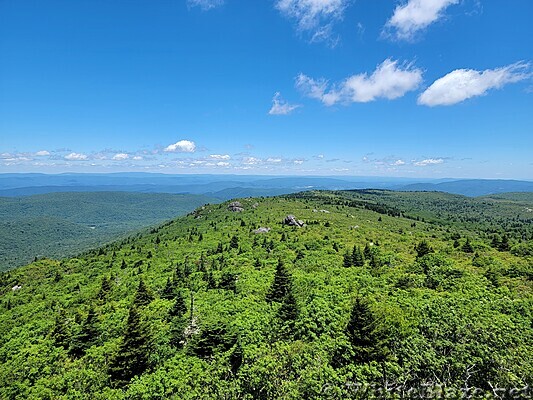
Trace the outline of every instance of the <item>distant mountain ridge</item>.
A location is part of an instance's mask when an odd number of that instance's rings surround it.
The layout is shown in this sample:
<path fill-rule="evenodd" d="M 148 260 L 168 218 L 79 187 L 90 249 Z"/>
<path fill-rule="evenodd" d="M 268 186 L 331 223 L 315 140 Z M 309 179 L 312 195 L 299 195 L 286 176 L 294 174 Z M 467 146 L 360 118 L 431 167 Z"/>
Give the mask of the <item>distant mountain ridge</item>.
<path fill-rule="evenodd" d="M 38 174 L 0 174 L 0 196 L 10 197 L 59 192 L 90 192 L 99 191 L 155 193 L 192 194 L 206 195 L 221 200 L 226 200 L 237 197 L 269 196 L 292 193 L 308 190 L 342 190 L 365 189 L 383 189 L 405 191 L 440 191 L 473 197 L 510 192 L 533 192 L 533 181 L 515 180 L 463 179 L 435 179 L 380 177 L 318 176 L 271 176 L 249 175 L 173 175 L 142 173 L 113 173 L 111 174 L 60 174 L 56 175 Z"/>
<path fill-rule="evenodd" d="M 469 180 L 460 180 L 438 183 L 417 183 L 404 186 L 399 190 L 408 191 L 438 191 L 474 197 L 511 192 L 533 192 L 533 182 L 528 181 L 510 180 L 493 180 L 471 179 Z"/>

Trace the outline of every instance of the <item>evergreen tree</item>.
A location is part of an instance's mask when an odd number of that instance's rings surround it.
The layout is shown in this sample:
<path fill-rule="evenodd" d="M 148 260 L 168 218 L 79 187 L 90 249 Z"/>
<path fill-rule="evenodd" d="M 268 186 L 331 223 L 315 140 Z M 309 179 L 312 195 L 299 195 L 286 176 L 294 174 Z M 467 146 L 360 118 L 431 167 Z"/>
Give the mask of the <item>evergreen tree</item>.
<path fill-rule="evenodd" d="M 348 252 L 346 252 L 343 257 L 343 266 L 346 268 L 348 268 L 352 266 L 352 255 Z"/>
<path fill-rule="evenodd" d="M 125 332 L 117 355 L 110 365 L 110 376 L 117 386 L 123 386 L 129 382 L 133 377 L 142 374 L 148 367 L 149 341 L 148 333 L 144 324 L 142 324 L 138 308 L 134 304 L 130 308 Z"/>
<path fill-rule="evenodd" d="M 352 264 L 355 266 L 363 266 L 365 261 L 364 258 L 363 254 L 361 250 L 358 246 L 354 246 L 352 253 Z"/>
<path fill-rule="evenodd" d="M 288 293 L 291 286 L 291 282 L 290 277 L 281 259 L 279 259 L 276 269 L 273 283 L 267 295 L 266 300 L 269 302 L 282 302 L 284 298 Z"/>
<path fill-rule="evenodd" d="M 420 241 L 415 247 L 415 249 L 417 253 L 417 258 L 420 258 L 426 255 L 434 252 L 434 251 L 425 240 Z"/>
<path fill-rule="evenodd" d="M 369 260 L 371 257 L 372 253 L 371 246 L 367 243 L 365 246 L 363 253 L 364 254 L 364 258 L 365 260 Z"/>
<path fill-rule="evenodd" d="M 233 249 L 237 249 L 239 246 L 239 241 L 237 236 L 235 235 L 231 237 L 230 244 L 230 248 Z"/>
<path fill-rule="evenodd" d="M 161 298 L 169 300 L 173 299 L 175 296 L 176 286 L 173 280 L 169 277 L 163 290 L 161 293 Z"/>
<path fill-rule="evenodd" d="M 509 239 L 507 235 L 503 235 L 501 239 L 501 241 L 498 246 L 498 250 L 503 252 L 504 251 L 508 251 L 510 250 L 510 246 Z"/>
<path fill-rule="evenodd" d="M 80 357 L 84 355 L 87 349 L 91 347 L 96 341 L 98 334 L 96 327 L 96 313 L 93 306 L 90 306 L 88 313 L 86 318 L 82 324 L 80 330 L 73 336 L 70 344 L 69 353 L 74 357 Z"/>
<path fill-rule="evenodd" d="M 181 318 L 182 317 L 186 314 L 187 310 L 185 299 L 185 298 L 182 291 L 178 291 L 176 295 L 174 300 L 174 304 L 172 307 L 169 312 L 169 316 L 173 318 L 177 317 Z"/>
<path fill-rule="evenodd" d="M 351 312 L 350 319 L 347 326 L 346 331 L 353 353 L 353 358 L 355 362 L 364 363 L 379 359 L 384 354 L 383 341 L 378 330 L 377 321 L 367 301 L 357 298 Z"/>
<path fill-rule="evenodd" d="M 54 341 L 54 344 L 59 347 L 63 347 L 67 351 L 69 347 L 69 335 L 68 328 L 66 322 L 66 314 L 64 310 L 60 310 L 57 316 L 56 315 L 54 326 L 51 335 Z"/>
<path fill-rule="evenodd" d="M 290 287 L 288 293 L 284 297 L 282 301 L 281 305 L 277 313 L 277 317 L 281 323 L 281 332 L 280 332 L 283 336 L 290 335 L 294 332 L 294 325 L 299 313 L 296 300 Z"/>
<path fill-rule="evenodd" d="M 494 249 L 499 249 L 501 244 L 501 239 L 499 235 L 495 234 L 492 239 L 491 243 L 491 247 L 496 248 Z"/>
<path fill-rule="evenodd" d="M 461 248 L 463 252 L 468 253 L 473 253 L 474 251 L 474 250 L 468 238 L 467 238 L 466 242 L 463 244 L 462 248 Z"/>
<path fill-rule="evenodd" d="M 98 294 L 98 299 L 103 300 L 105 300 L 108 294 L 112 289 L 111 281 L 105 275 L 102 280 L 101 287 Z"/>
<path fill-rule="evenodd" d="M 133 301 L 134 306 L 139 307 L 143 307 L 147 305 L 153 300 L 154 300 L 154 296 L 152 294 L 146 286 L 142 278 L 141 278 L 139 282 L 139 285 Z"/>

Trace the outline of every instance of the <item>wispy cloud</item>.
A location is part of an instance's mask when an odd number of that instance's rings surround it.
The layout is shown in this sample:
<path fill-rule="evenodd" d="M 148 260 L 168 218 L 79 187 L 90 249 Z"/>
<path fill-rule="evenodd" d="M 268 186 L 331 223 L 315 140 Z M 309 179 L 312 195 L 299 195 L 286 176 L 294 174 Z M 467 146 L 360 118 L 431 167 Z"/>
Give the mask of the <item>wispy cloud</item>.
<path fill-rule="evenodd" d="M 272 106 L 268 113 L 271 115 L 287 115 L 293 112 L 293 111 L 298 108 L 302 106 L 298 104 L 290 104 L 282 98 L 280 92 L 276 92 L 272 100 Z"/>
<path fill-rule="evenodd" d="M 196 151 L 196 146 L 194 142 L 193 141 L 185 140 L 181 140 L 173 144 L 168 145 L 164 150 L 164 152 L 179 153 L 179 152 L 186 153 L 192 153 Z"/>
<path fill-rule="evenodd" d="M 299 32 L 309 34 L 311 42 L 328 42 L 334 45 L 337 41 L 332 34 L 332 27 L 335 21 L 342 19 L 345 10 L 350 2 L 350 0 L 276 0 L 275 6 L 283 15 L 295 21 Z"/>
<path fill-rule="evenodd" d="M 220 154 L 212 154 L 209 156 L 211 159 L 220 160 L 229 160 L 231 157 L 227 154 L 222 155 Z"/>
<path fill-rule="evenodd" d="M 428 158 L 430 159 L 425 159 L 414 163 L 415 166 L 424 167 L 424 166 L 440 164 L 444 163 L 444 159 L 440 158 Z"/>
<path fill-rule="evenodd" d="M 392 32 L 393 36 L 400 40 L 412 40 L 416 34 L 425 29 L 430 25 L 443 17 L 445 9 L 450 6 L 459 3 L 460 0 L 408 0 L 406 4 L 399 5 L 395 8 L 393 16 L 386 22 L 384 33 Z"/>
<path fill-rule="evenodd" d="M 422 93 L 418 99 L 418 104 L 429 106 L 448 105 L 456 104 L 473 97 L 485 95 L 489 90 L 501 88 L 507 84 L 517 82 L 531 77 L 530 68 L 529 63 L 520 62 L 499 68 L 480 71 L 469 69 L 460 69 L 453 71 L 441 78 L 437 80 Z"/>
<path fill-rule="evenodd" d="M 224 0 L 187 0 L 187 4 L 191 7 L 198 7 L 205 11 L 218 7 L 224 4 Z"/>
<path fill-rule="evenodd" d="M 324 79 L 320 79 L 316 80 L 301 73 L 296 79 L 296 87 L 302 91 L 307 97 L 318 99 L 323 102 L 326 106 L 331 106 L 339 102 L 344 103 L 364 103 L 374 101 L 380 98 L 392 100 L 403 96 L 408 92 L 416 89 L 422 81 L 422 71 L 416 68 L 411 64 L 399 65 L 398 61 L 387 59 L 376 68 L 376 69 L 370 76 L 366 73 L 357 74 L 347 78 L 341 83 L 333 86 L 328 90 L 329 82 Z"/>
<path fill-rule="evenodd" d="M 81 161 L 89 159 L 87 158 L 89 157 L 85 154 L 72 152 L 64 157 L 66 160 L 73 161 Z"/>

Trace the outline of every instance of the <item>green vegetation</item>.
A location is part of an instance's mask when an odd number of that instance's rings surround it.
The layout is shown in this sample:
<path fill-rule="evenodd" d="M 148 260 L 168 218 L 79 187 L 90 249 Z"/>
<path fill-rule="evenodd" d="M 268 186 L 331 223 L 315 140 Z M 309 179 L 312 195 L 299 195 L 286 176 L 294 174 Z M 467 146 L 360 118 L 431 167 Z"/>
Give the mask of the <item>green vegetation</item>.
<path fill-rule="evenodd" d="M 66 260 L 43 259 L 0 275 L 0 399 L 53 399 L 87 398 L 96 399 L 328 399 L 369 398 L 371 387 L 394 388 L 409 399 L 408 388 L 442 385 L 449 393 L 478 388 L 477 397 L 491 397 L 495 388 L 521 388 L 533 382 L 533 264 L 531 228 L 520 200 L 482 200 L 432 193 L 361 192 L 308 192 L 276 198 L 239 200 L 245 211 L 229 212 L 227 203 L 211 205 L 155 228 Z M 303 227 L 281 224 L 289 214 L 306 223 Z"/>
<path fill-rule="evenodd" d="M 145 227 L 150 226 L 189 212 L 211 200 L 205 196 L 114 192 L 81 192 L 79 193 L 55 193 L 16 198 L 0 197 L 0 271 L 26 264 L 38 257 L 51 257 L 55 258 L 71 256 L 118 238 Z"/>

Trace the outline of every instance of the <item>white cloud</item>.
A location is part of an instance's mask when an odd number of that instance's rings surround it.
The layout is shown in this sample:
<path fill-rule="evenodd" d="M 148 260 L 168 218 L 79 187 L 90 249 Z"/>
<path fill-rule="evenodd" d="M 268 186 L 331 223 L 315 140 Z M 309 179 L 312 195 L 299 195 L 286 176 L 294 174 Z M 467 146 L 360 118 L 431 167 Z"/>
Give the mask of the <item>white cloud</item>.
<path fill-rule="evenodd" d="M 327 107 L 339 102 L 348 103 L 363 103 L 377 100 L 378 98 L 395 99 L 403 96 L 408 92 L 416 89 L 422 81 L 422 70 L 413 67 L 410 63 L 404 66 L 399 66 L 397 61 L 391 59 L 387 59 L 376 68 L 376 69 L 369 77 L 367 73 L 357 74 L 348 78 L 328 91 L 328 83 L 325 79 L 315 80 L 301 73 L 296 79 L 296 87 L 309 97 L 321 100 Z"/>
<path fill-rule="evenodd" d="M 75 161 L 80 161 L 87 160 L 88 158 L 87 154 L 86 156 L 85 154 L 72 152 L 64 157 L 66 160 Z"/>
<path fill-rule="evenodd" d="M 224 4 L 224 0 L 188 0 L 187 2 L 190 7 L 200 7 L 202 10 L 207 11 L 211 9 L 215 8 Z"/>
<path fill-rule="evenodd" d="M 293 111 L 302 106 L 297 104 L 290 104 L 282 98 L 280 92 L 276 92 L 272 100 L 272 106 L 268 113 L 271 115 L 288 115 Z"/>
<path fill-rule="evenodd" d="M 275 6 L 284 16 L 296 20 L 298 32 L 310 32 L 312 42 L 324 41 L 331 39 L 332 29 L 333 22 L 342 18 L 345 10 L 351 0 L 277 0 Z M 334 39 L 333 44 L 336 44 Z"/>
<path fill-rule="evenodd" d="M 50 152 L 45 150 L 40 150 L 42 151 L 37 151 L 35 154 L 35 156 L 49 156 L 50 154 Z"/>
<path fill-rule="evenodd" d="M 136 161 L 143 160 L 143 157 L 141 156 L 134 156 L 133 159 L 134 160 Z"/>
<path fill-rule="evenodd" d="M 280 158 L 274 158 L 270 157 L 269 159 L 268 157 L 266 161 L 270 163 L 281 163 L 282 161 L 282 159 Z"/>
<path fill-rule="evenodd" d="M 118 153 L 113 156 L 113 160 L 119 160 L 117 161 L 124 160 L 125 160 L 129 158 L 129 155 L 125 153 Z"/>
<path fill-rule="evenodd" d="M 298 160 L 294 160 L 293 163 L 297 165 L 300 165 L 304 163 L 304 160 L 296 159 Z"/>
<path fill-rule="evenodd" d="M 441 158 L 436 159 L 430 158 L 431 159 L 427 159 L 420 161 L 414 163 L 415 166 L 424 166 L 440 164 L 444 163 L 444 160 Z"/>
<path fill-rule="evenodd" d="M 231 158 L 230 156 L 226 154 L 224 155 L 217 154 L 213 154 L 209 156 L 210 158 L 220 160 L 229 160 Z"/>
<path fill-rule="evenodd" d="M 397 39 L 405 40 L 409 40 L 413 38 L 415 34 L 426 28 L 431 24 L 443 17 L 443 11 L 451 5 L 459 3 L 459 0 L 408 0 L 405 4 L 399 5 L 395 8 L 393 16 L 386 22 L 386 28 L 393 30 Z"/>
<path fill-rule="evenodd" d="M 196 144 L 192 141 L 186 140 L 181 140 L 177 142 L 168 146 L 164 149 L 164 152 L 184 152 L 191 153 L 195 152 L 196 148 Z"/>
<path fill-rule="evenodd" d="M 405 161 L 404 161 L 400 159 L 396 160 L 392 165 L 397 166 L 405 165 Z"/>
<path fill-rule="evenodd" d="M 219 161 L 221 162 L 217 162 L 216 165 L 222 167 L 226 167 L 230 166 L 230 163 L 226 162 Z"/>
<path fill-rule="evenodd" d="M 469 69 L 460 69 L 453 71 L 441 78 L 437 80 L 420 95 L 418 99 L 418 104 L 429 106 L 448 105 L 452 105 L 473 97 L 485 95 L 491 89 L 498 89 L 507 84 L 517 82 L 531 77 L 528 63 L 520 62 L 499 68 L 480 71 Z"/>
<path fill-rule="evenodd" d="M 242 163 L 246 165 L 256 165 L 262 162 L 262 160 L 258 158 L 252 157 L 247 157 L 245 158 L 244 158 Z"/>

